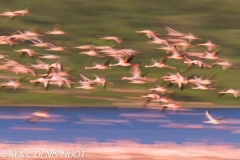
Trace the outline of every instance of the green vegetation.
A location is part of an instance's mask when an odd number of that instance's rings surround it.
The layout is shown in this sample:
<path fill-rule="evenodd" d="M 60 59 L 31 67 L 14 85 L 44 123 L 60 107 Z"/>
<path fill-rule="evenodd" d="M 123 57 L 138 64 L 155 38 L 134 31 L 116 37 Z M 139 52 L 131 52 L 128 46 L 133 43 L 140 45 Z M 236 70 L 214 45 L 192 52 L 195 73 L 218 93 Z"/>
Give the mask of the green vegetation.
<path fill-rule="evenodd" d="M 237 64 L 240 64 L 239 53 L 240 45 L 240 12 L 239 8 L 240 2 L 236 0 L 229 1 L 223 0 L 203 0 L 199 1 L 185 0 L 181 1 L 177 0 L 166 1 L 162 0 L 154 0 L 148 1 L 142 0 L 134 1 L 124 0 L 120 1 L 112 0 L 57 0 L 53 1 L 45 0 L 24 1 L 14 0 L 2 0 L 0 8 L 0 13 L 8 10 L 12 11 L 24 9 L 28 7 L 32 15 L 24 17 L 19 17 L 12 19 L 5 17 L 0 18 L 1 23 L 0 28 L 0 34 L 12 34 L 18 29 L 22 29 L 29 30 L 33 28 L 38 27 L 40 33 L 44 33 L 47 30 L 52 30 L 56 24 L 60 24 L 61 28 L 66 31 L 68 35 L 53 36 L 47 35 L 41 38 L 46 42 L 68 47 L 69 52 L 65 53 L 47 51 L 41 48 L 31 47 L 29 42 L 15 45 L 13 48 L 11 46 L 1 45 L 1 52 L 6 52 L 11 58 L 15 58 L 19 55 L 13 50 L 24 48 L 30 48 L 42 54 L 55 54 L 62 57 L 61 62 L 65 67 L 74 68 L 80 68 L 72 72 L 74 83 L 80 79 L 79 73 L 81 72 L 88 77 L 92 78 L 94 73 L 98 75 L 104 75 L 108 81 L 114 82 L 114 85 L 108 85 L 106 90 L 100 87 L 95 91 L 87 91 L 75 88 L 68 90 L 66 86 L 63 91 L 57 87 L 50 87 L 49 91 L 45 91 L 41 85 L 35 88 L 28 81 L 36 78 L 29 76 L 22 83 L 27 87 L 16 92 L 10 89 L 3 90 L 0 94 L 2 105 L 36 105 L 40 104 L 47 105 L 72 105 L 76 106 L 89 105 L 111 105 L 114 100 L 123 102 L 126 97 L 140 97 L 140 95 L 148 93 L 148 89 L 155 84 L 145 84 L 141 85 L 131 84 L 120 80 L 122 76 L 130 76 L 129 67 L 115 67 L 117 70 L 95 70 L 91 71 L 82 69 L 82 67 L 90 64 L 93 60 L 100 63 L 106 58 L 96 58 L 77 54 L 81 51 L 72 47 L 86 44 L 101 45 L 116 45 L 115 48 L 130 48 L 141 52 L 133 59 L 133 63 L 149 64 L 152 57 L 160 59 L 165 55 L 165 51 L 155 49 L 160 45 L 150 44 L 146 43 L 148 40 L 146 36 L 135 33 L 136 30 L 142 30 L 147 29 L 154 30 L 162 36 L 167 33 L 164 29 L 165 26 L 169 26 L 174 29 L 181 32 L 186 33 L 190 32 L 202 39 L 193 43 L 205 42 L 208 38 L 225 50 L 219 56 L 224 57 Z M 175 83 L 170 89 L 176 92 L 173 100 L 180 101 L 212 102 L 216 104 L 240 104 L 232 95 L 226 95 L 219 99 L 217 92 L 227 87 L 235 89 L 240 88 L 240 79 L 239 74 L 240 68 L 224 71 L 218 66 L 211 69 L 199 69 L 195 67 L 190 72 L 184 73 L 185 77 L 193 74 L 209 76 L 215 74 L 218 85 L 215 91 L 190 90 L 188 86 L 184 91 L 179 90 Z M 158 78 L 156 84 L 162 85 L 161 76 L 165 75 L 169 72 L 176 73 L 170 69 L 148 68 L 141 67 L 142 72 L 150 72 L 148 76 L 152 78 Z M 97 39 L 96 35 L 105 36 L 117 36 L 123 39 L 124 43 L 120 46 L 113 42 L 107 42 Z M 168 60 L 167 64 L 177 67 L 179 71 L 186 69 L 187 65 L 175 60 Z M 116 92 L 110 89 L 146 90 L 146 93 L 140 92 Z M 19 61 L 23 64 L 30 63 L 36 63 L 36 60 L 26 56 Z M 0 75 L 7 75 L 14 78 L 18 77 L 13 73 L 9 73 L 4 71 L 0 71 Z M 195 51 L 205 51 L 205 47 L 200 47 Z M 87 99 L 80 96 L 92 96 L 93 99 Z M 52 63 L 55 61 L 49 60 L 42 60 L 47 63 Z M 110 98 L 114 98 L 109 100 L 101 99 L 101 97 Z M 212 61 L 206 61 L 208 64 Z M 115 59 L 110 62 L 114 63 Z M 95 100 L 94 97 L 100 98 Z"/>

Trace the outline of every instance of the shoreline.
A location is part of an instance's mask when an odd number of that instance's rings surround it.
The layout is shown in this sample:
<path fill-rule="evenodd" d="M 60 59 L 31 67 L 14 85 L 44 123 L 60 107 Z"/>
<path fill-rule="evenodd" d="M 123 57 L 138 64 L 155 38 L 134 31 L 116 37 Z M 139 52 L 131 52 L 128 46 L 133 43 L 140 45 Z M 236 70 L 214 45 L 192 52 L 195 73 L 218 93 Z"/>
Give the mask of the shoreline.
<path fill-rule="evenodd" d="M 23 104 L 17 105 L 14 104 L 0 105 L 0 107 L 60 107 L 58 108 L 67 107 L 80 108 L 82 107 L 107 108 L 115 107 L 120 108 L 137 108 L 156 109 L 160 108 L 158 104 L 153 104 L 155 103 L 150 104 L 146 107 L 144 107 L 143 108 L 142 103 L 123 103 L 119 102 L 119 103 L 110 104 L 102 105 L 89 105 L 85 104 L 79 105 L 70 105 L 72 104 L 66 105 L 58 105 L 34 104 Z M 180 108 L 190 108 L 188 109 L 195 108 L 240 108 L 240 105 L 227 105 L 229 104 L 221 105 L 216 104 L 201 102 L 180 102 L 180 103 L 182 107 Z"/>

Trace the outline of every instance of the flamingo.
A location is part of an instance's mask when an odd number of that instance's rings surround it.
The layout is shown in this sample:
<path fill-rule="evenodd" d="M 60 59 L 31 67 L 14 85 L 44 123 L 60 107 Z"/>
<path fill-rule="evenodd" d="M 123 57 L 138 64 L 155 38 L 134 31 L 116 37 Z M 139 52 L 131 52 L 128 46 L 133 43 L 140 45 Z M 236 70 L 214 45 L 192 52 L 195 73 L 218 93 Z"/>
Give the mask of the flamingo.
<path fill-rule="evenodd" d="M 124 66 L 130 66 L 132 65 L 128 62 L 131 62 L 134 56 L 132 55 L 128 57 L 124 60 L 122 57 L 118 56 L 116 58 L 119 62 L 115 64 L 109 64 L 109 66 L 119 66 L 117 65 Z"/>
<path fill-rule="evenodd" d="M 43 119 L 48 119 L 53 117 L 50 115 L 50 112 L 54 109 L 42 109 L 37 111 L 36 111 L 33 113 L 32 114 L 26 121 L 26 122 L 35 123 Z"/>
<path fill-rule="evenodd" d="M 94 50 L 89 50 L 91 51 L 85 51 L 78 53 L 80 54 L 84 54 L 90 56 L 92 56 L 101 57 L 99 58 L 103 57 L 105 57 L 99 54 Z"/>
<path fill-rule="evenodd" d="M 204 123 L 217 124 L 222 124 L 221 120 L 227 118 L 225 117 L 219 118 L 217 119 L 213 118 L 209 111 L 207 109 L 205 113 L 205 114 L 208 119 L 208 121 L 203 121 Z"/>
<path fill-rule="evenodd" d="M 194 89 L 207 90 L 212 90 L 216 88 L 213 88 L 209 86 L 209 87 L 204 85 L 198 84 L 200 83 L 196 83 L 194 84 L 198 86 L 197 87 L 193 87 L 190 89 Z"/>
<path fill-rule="evenodd" d="M 164 104 L 169 103 L 173 103 L 175 102 L 171 99 L 164 97 L 160 97 L 160 98 L 156 100 L 157 99 L 152 100 L 155 102 L 166 103 Z"/>
<path fill-rule="evenodd" d="M 94 89 L 95 83 L 90 83 L 83 81 L 79 80 L 79 83 L 82 85 L 74 88 L 79 88 L 86 89 L 87 90 Z"/>
<path fill-rule="evenodd" d="M 31 80 L 30 79 L 30 83 L 34 83 L 34 87 L 38 85 L 39 83 L 43 83 L 45 89 L 46 88 L 47 89 L 49 81 L 49 79 L 47 78 L 37 78 L 39 79 Z"/>
<path fill-rule="evenodd" d="M 159 100 L 161 96 L 155 93 L 151 93 L 147 95 L 143 95 L 140 97 L 145 98 L 146 98 L 144 105 L 144 106 L 148 106 L 146 105 L 152 100 Z"/>
<path fill-rule="evenodd" d="M 13 12 L 13 13 L 18 15 L 19 16 L 25 16 L 30 14 L 29 9 L 27 8 L 23 10 L 18 10 Z"/>
<path fill-rule="evenodd" d="M 120 79 L 125 80 L 130 80 L 132 84 L 133 83 L 142 83 L 151 82 L 155 82 L 156 80 L 157 79 L 152 79 L 144 76 L 148 73 L 142 74 L 141 75 L 141 71 L 139 67 L 139 64 L 136 64 L 132 66 L 130 70 L 130 73 L 134 76 L 130 77 L 127 77 L 125 76 Z"/>
<path fill-rule="evenodd" d="M 20 82 L 25 76 L 21 78 L 20 78 L 15 81 L 11 80 L 13 79 L 8 79 L 8 81 L 1 84 L 0 85 L 1 89 L 6 88 L 4 87 L 10 88 L 14 88 L 16 90 L 22 86 Z"/>
<path fill-rule="evenodd" d="M 23 65 L 19 64 L 20 65 L 16 65 L 10 66 L 10 70 L 16 73 L 16 74 L 23 73 L 29 73 L 33 75 L 33 76 L 37 76 L 36 75 L 35 71 L 30 69 L 27 67 Z"/>
<path fill-rule="evenodd" d="M 105 36 L 103 37 L 98 37 L 98 39 L 100 39 L 110 41 L 115 41 L 119 44 L 121 44 L 123 42 L 121 38 L 112 36 Z"/>
<path fill-rule="evenodd" d="M 232 63 L 227 60 L 222 60 L 224 61 L 219 61 L 212 64 L 213 65 L 218 65 L 222 66 L 222 69 L 225 70 L 230 69 L 228 68 L 234 67 L 233 64 L 234 63 Z"/>
<path fill-rule="evenodd" d="M 58 24 L 57 23 L 52 31 L 48 31 L 44 32 L 47 34 L 56 35 L 62 35 L 66 34 L 66 33 L 58 28 Z"/>
<path fill-rule="evenodd" d="M 169 52 L 174 52 L 175 51 L 175 47 L 174 49 L 173 45 L 166 44 L 166 46 L 157 48 L 158 49 L 165 50 L 166 52 L 167 55 Z"/>
<path fill-rule="evenodd" d="M 54 47 L 54 45 L 50 43 L 44 43 L 43 41 L 39 40 L 30 40 L 33 44 L 29 46 L 41 47 L 43 48 L 47 47 L 46 48 L 50 47 Z"/>
<path fill-rule="evenodd" d="M 35 30 L 38 28 L 34 28 L 28 31 L 26 30 L 22 31 L 18 29 L 17 31 L 21 34 L 29 37 L 35 37 L 44 36 L 40 34 L 38 34 Z M 40 40 L 40 39 L 39 38 L 39 40 Z"/>
<path fill-rule="evenodd" d="M 207 42 L 205 43 L 197 44 L 197 46 L 206 46 L 209 51 L 211 51 L 215 48 L 221 45 L 217 45 L 213 43 L 212 42 L 211 40 L 207 40 Z"/>
<path fill-rule="evenodd" d="M 213 85 L 213 81 L 215 80 L 210 80 L 216 75 L 209 76 L 208 78 L 204 79 L 202 79 L 203 77 L 204 76 L 198 77 L 194 75 L 193 74 L 194 79 L 189 79 L 189 83 L 196 84 L 197 84 L 208 87 L 208 86 L 212 86 Z"/>
<path fill-rule="evenodd" d="M 183 63 L 188 64 L 189 64 L 187 70 L 186 71 L 190 70 L 194 65 L 198 65 L 200 69 L 201 67 L 201 69 L 204 68 L 212 68 L 212 66 L 210 65 L 208 65 L 202 61 L 198 60 L 190 60 L 190 59 L 185 56 L 187 55 L 183 55 L 184 59 Z"/>
<path fill-rule="evenodd" d="M 233 94 L 234 97 L 238 99 L 239 99 L 240 93 L 240 91 L 239 90 L 235 90 L 231 88 L 225 88 L 225 89 L 219 92 L 217 93 L 219 93 L 219 97 L 220 97 L 227 93 L 229 94 Z"/>
<path fill-rule="evenodd" d="M 192 42 L 194 40 L 201 39 L 197 37 L 191 33 L 186 33 L 188 34 L 184 34 L 181 38 L 186 39 L 190 42 Z"/>
<path fill-rule="evenodd" d="M 151 67 L 166 68 L 175 69 L 177 68 L 172 66 L 166 65 L 163 63 L 167 60 L 164 58 L 159 61 L 160 62 L 157 61 L 153 58 L 152 57 L 151 62 L 153 62 L 153 64 L 151 65 L 145 65 L 144 67 L 148 68 Z"/>
<path fill-rule="evenodd" d="M 167 33 L 168 36 L 179 37 L 183 37 L 184 35 L 184 33 L 179 32 L 175 30 L 174 30 L 168 26 L 167 27 L 166 25 L 165 30 L 167 30 L 168 34 Z"/>
<path fill-rule="evenodd" d="M 4 11 L 6 12 L 2 12 L 0 15 L 1 16 L 10 17 L 8 18 L 13 18 L 19 16 L 18 14 L 11 11 Z"/>
<path fill-rule="evenodd" d="M 154 87 L 149 89 L 151 91 L 160 92 L 162 95 L 167 92 L 172 92 L 170 91 L 169 91 L 166 89 L 167 85 L 165 86 L 160 86 L 156 84 Z"/>
<path fill-rule="evenodd" d="M 72 47 L 75 48 L 83 50 L 92 50 L 97 48 L 93 45 L 84 45 L 80 46 Z"/>
<path fill-rule="evenodd" d="M 222 50 L 220 50 L 213 52 L 207 51 L 199 58 L 201 58 L 213 60 L 226 60 L 223 58 L 219 58 L 218 55 Z"/>
<path fill-rule="evenodd" d="M 145 35 L 149 38 L 155 37 L 153 36 L 156 35 L 155 31 L 149 30 L 143 30 L 139 31 L 135 31 L 136 33 L 145 34 L 147 34 Z"/>
<path fill-rule="evenodd" d="M 92 62 L 93 66 L 91 67 L 85 66 L 84 69 L 101 69 L 99 70 L 111 69 L 109 68 L 108 67 L 110 60 L 109 58 L 108 60 L 107 60 L 101 64 L 95 63 L 94 61 Z"/>
<path fill-rule="evenodd" d="M 183 55 L 180 55 L 176 47 L 176 46 L 173 45 L 173 51 L 171 56 L 166 56 L 165 58 L 175 59 L 178 60 L 182 60 L 183 59 Z"/>
<path fill-rule="evenodd" d="M 167 40 L 163 39 L 162 39 L 158 37 L 154 34 L 153 36 L 152 34 L 152 40 L 146 43 L 155 44 L 161 44 L 168 45 L 168 44 Z"/>
<path fill-rule="evenodd" d="M 170 80 L 169 86 L 173 85 L 171 84 L 173 83 L 177 83 L 179 88 L 182 90 L 183 90 L 184 86 L 184 84 L 188 84 L 189 83 L 189 79 L 193 76 L 185 77 L 183 77 L 178 71 L 177 74 L 177 78 L 172 80 Z"/>
<path fill-rule="evenodd" d="M 25 54 L 26 53 L 31 57 L 33 58 L 35 56 L 33 55 L 40 54 L 31 49 L 21 49 L 19 50 L 13 50 L 16 52 L 21 53 L 21 56 L 19 57 L 23 57 Z"/>
<path fill-rule="evenodd" d="M 103 76 L 101 77 L 100 77 L 95 74 L 94 75 L 95 79 L 93 81 L 94 83 L 102 85 L 104 87 L 106 87 L 106 84 L 113 84 L 113 82 L 110 82 L 106 80 Z"/>
<path fill-rule="evenodd" d="M 180 108 L 180 103 L 172 102 L 163 104 L 159 105 L 162 106 L 161 113 L 162 113 L 168 108 L 172 109 L 174 112 L 179 108 Z"/>
<path fill-rule="evenodd" d="M 60 88 L 64 89 L 62 88 L 64 83 L 66 84 L 69 89 L 71 89 L 71 84 L 72 82 L 68 79 L 57 74 L 59 73 L 55 72 L 54 73 L 50 79 L 49 77 L 49 83 L 47 84 L 56 84 L 60 86 L 58 87 L 62 87 Z"/>
<path fill-rule="evenodd" d="M 46 54 L 43 54 L 37 58 L 50 59 L 60 59 L 61 57 L 56 55 Z"/>
<path fill-rule="evenodd" d="M 172 45 L 176 46 L 177 48 L 181 47 L 181 50 L 185 51 L 185 50 L 191 46 L 190 42 L 186 41 L 180 41 L 182 42 L 177 42 Z"/>
<path fill-rule="evenodd" d="M 56 51 L 64 52 L 68 52 L 67 49 L 67 47 L 58 46 L 50 45 L 49 47 L 51 48 L 45 50 L 55 51 L 58 52 Z"/>

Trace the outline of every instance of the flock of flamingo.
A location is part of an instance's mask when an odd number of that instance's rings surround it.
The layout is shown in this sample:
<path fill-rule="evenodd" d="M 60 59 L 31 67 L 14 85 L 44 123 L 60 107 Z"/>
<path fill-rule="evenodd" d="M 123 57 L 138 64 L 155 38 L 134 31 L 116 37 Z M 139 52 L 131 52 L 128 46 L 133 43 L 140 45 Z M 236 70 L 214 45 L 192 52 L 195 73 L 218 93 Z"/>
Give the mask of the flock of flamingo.
<path fill-rule="evenodd" d="M 184 78 L 183 73 L 187 72 L 195 66 L 204 69 L 210 69 L 215 65 L 221 66 L 223 70 L 236 67 L 233 63 L 229 62 L 227 59 L 218 57 L 218 54 L 223 50 L 217 48 L 221 46 L 214 43 L 208 39 L 206 42 L 195 45 L 191 44 L 192 42 L 201 39 L 190 33 L 182 33 L 167 26 L 164 28 L 168 33 L 163 37 L 151 30 L 134 31 L 138 34 L 145 34 L 150 41 L 146 42 L 149 44 L 157 44 L 161 46 L 157 49 L 166 51 L 166 55 L 161 60 L 151 59 L 151 64 L 142 66 L 147 68 L 154 67 L 161 68 L 161 69 L 165 68 L 176 71 L 176 67 L 165 64 L 167 59 L 174 59 L 188 65 L 184 71 L 177 71 L 176 74 L 170 73 L 161 77 L 163 81 L 168 84 L 164 86 L 155 85 L 153 88 L 149 88 L 150 94 L 140 96 L 145 99 L 144 106 L 151 102 L 158 102 L 162 108 L 160 112 L 164 112 L 168 108 L 175 110 L 178 109 L 180 104 L 168 98 L 165 95 L 173 93 L 167 89 L 175 84 L 183 91 L 184 87 L 190 84 L 195 86 L 190 89 L 207 90 L 214 90 L 217 82 L 211 78 L 213 77 L 204 78 L 201 76 L 192 75 Z M 13 72 L 17 74 L 30 74 L 36 78 L 29 81 L 35 86 L 42 82 L 45 89 L 48 90 L 49 85 L 58 85 L 61 89 L 65 84 L 70 90 L 75 82 L 71 82 L 71 76 L 68 71 L 64 71 L 62 64 L 58 61 L 61 57 L 58 55 L 38 53 L 28 47 L 13 51 L 21 54 L 17 59 L 11 59 L 6 55 L 0 55 L 1 61 L 0 69 Z M 126 80 L 130 83 L 138 84 L 153 83 L 158 79 L 154 78 L 149 78 L 146 73 L 142 73 L 140 64 L 132 63 L 131 62 L 139 52 L 132 49 L 118 49 L 110 46 L 81 45 L 81 46 L 72 47 L 82 51 L 78 54 L 102 58 L 103 57 L 108 57 L 104 62 L 100 64 L 93 62 L 92 66 L 82 66 L 86 70 L 91 70 L 95 69 L 104 70 L 111 69 L 118 66 L 125 67 L 130 67 L 130 73 L 133 76 L 124 76 L 121 80 Z M 14 33 L 10 35 L 0 35 L 0 44 L 13 46 L 26 41 L 31 41 L 31 46 L 45 48 L 46 51 L 63 52 L 67 52 L 67 48 L 44 42 L 40 37 L 47 35 L 62 35 L 67 34 L 57 26 L 51 31 L 46 31 L 43 35 L 34 30 L 18 30 Z M 106 80 L 105 77 L 94 74 L 95 79 L 91 79 L 80 73 L 81 80 L 77 82 L 81 85 L 74 88 L 88 89 L 92 89 L 97 85 L 114 84 Z M 31 14 L 28 9 L 13 11 L 7 11 L 0 14 L 2 16 L 13 18 L 20 16 L 26 16 Z M 10 87 L 17 89 L 22 86 L 20 82 L 21 78 L 15 81 L 11 80 L 4 83 L 0 84 L 1 88 Z M 98 40 L 113 41 L 119 44 L 124 43 L 121 38 L 113 36 L 97 36 Z M 219 97 L 226 93 L 233 94 L 235 98 L 240 98 L 239 90 L 235 90 L 230 88 L 227 88 L 219 92 Z M 25 54 L 37 60 L 36 64 L 29 63 L 25 65 L 20 63 L 19 60 L 24 57 Z M 214 119 L 207 110 L 206 114 L 209 120 L 206 123 L 220 124 L 220 119 Z M 190 52 L 186 49 L 197 47 L 199 46 L 206 47 L 206 52 Z M 46 114 L 38 114 L 34 113 L 35 117 L 45 117 L 50 112 L 43 112 Z M 43 59 L 49 59 L 57 61 L 51 64 L 45 63 Z M 41 74 L 37 73 L 37 70 L 46 70 L 45 74 Z M 115 63 L 110 63 L 112 57 L 118 62 Z M 215 61 L 207 65 L 206 60 Z"/>

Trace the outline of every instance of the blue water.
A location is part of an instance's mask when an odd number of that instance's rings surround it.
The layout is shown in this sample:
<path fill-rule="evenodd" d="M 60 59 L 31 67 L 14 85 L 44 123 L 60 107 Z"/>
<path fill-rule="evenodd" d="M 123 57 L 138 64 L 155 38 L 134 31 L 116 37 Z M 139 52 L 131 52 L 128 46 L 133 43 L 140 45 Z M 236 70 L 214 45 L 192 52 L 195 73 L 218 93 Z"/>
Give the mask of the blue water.
<path fill-rule="evenodd" d="M 232 108 L 208 109 L 214 118 L 227 117 L 223 120 L 223 124 L 215 125 L 203 123 L 204 120 L 207 120 L 205 113 L 206 109 L 200 108 L 174 112 L 168 109 L 164 114 L 161 114 L 159 110 L 155 109 L 120 108 L 112 107 L 105 108 L 93 107 L 56 107 L 50 114 L 54 118 L 42 120 L 36 123 L 29 123 L 25 121 L 33 112 L 47 107 L 0 107 L 0 141 L 18 142 L 32 140 L 45 140 L 67 142 L 74 142 L 78 139 L 90 138 L 100 142 L 105 142 L 111 140 L 117 140 L 122 139 L 127 140 L 131 140 L 146 144 L 149 144 L 157 142 L 173 142 L 177 143 L 190 142 L 201 142 L 205 140 L 215 142 L 231 143 L 240 144 L 240 109 Z"/>

